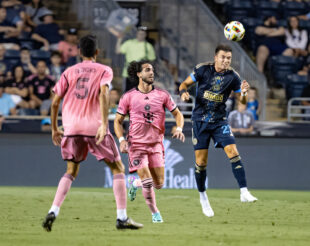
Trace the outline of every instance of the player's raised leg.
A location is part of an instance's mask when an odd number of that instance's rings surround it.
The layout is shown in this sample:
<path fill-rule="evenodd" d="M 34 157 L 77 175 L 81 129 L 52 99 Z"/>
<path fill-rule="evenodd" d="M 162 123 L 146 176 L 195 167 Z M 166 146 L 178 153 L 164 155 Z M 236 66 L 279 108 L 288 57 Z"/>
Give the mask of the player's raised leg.
<path fill-rule="evenodd" d="M 60 210 L 60 208 L 67 194 L 71 187 L 71 185 L 74 180 L 77 176 L 79 171 L 79 163 L 76 163 L 69 161 L 67 163 L 67 170 L 63 177 L 60 180 L 54 199 L 53 203 L 48 213 L 48 214 L 42 224 L 43 228 L 48 232 L 52 230 L 52 227 L 53 223 L 58 215 Z"/>
<path fill-rule="evenodd" d="M 136 197 L 136 193 L 138 189 L 138 188 L 142 188 L 142 184 L 141 179 L 136 177 L 137 176 L 131 175 L 132 176 L 128 177 L 129 188 L 128 192 L 128 196 L 130 200 L 130 201 L 134 201 Z"/>
<path fill-rule="evenodd" d="M 214 212 L 210 204 L 206 191 L 206 184 L 205 186 L 207 175 L 207 171 L 206 169 L 207 167 L 208 149 L 201 149 L 199 150 L 195 150 L 195 157 L 196 161 L 195 166 L 195 176 L 198 192 L 199 190 L 200 197 L 200 201 L 202 208 L 203 213 L 208 217 L 212 217 L 214 216 Z"/>
<path fill-rule="evenodd" d="M 127 217 L 127 213 L 126 209 L 127 205 L 126 184 L 124 170 L 124 166 L 121 160 L 116 161 L 113 163 L 108 162 L 110 161 L 105 160 L 105 161 L 110 168 L 112 172 L 113 176 L 113 190 L 116 202 L 117 211 L 117 215 L 116 228 L 119 229 L 138 229 L 143 227 L 143 225 L 132 220 L 131 218 Z"/>
<path fill-rule="evenodd" d="M 248 191 L 244 167 L 241 161 L 241 158 L 237 149 L 236 144 L 231 144 L 224 147 L 224 150 L 230 160 L 232 167 L 233 174 L 237 181 L 240 188 L 240 198 L 241 202 L 254 202 L 259 200 L 255 197 Z"/>

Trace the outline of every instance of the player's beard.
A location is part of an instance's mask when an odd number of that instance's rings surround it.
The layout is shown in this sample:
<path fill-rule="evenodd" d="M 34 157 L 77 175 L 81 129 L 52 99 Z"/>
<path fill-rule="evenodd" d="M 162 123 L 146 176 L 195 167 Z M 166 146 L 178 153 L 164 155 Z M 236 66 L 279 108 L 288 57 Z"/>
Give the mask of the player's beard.
<path fill-rule="evenodd" d="M 148 85 L 152 85 L 154 82 L 154 78 L 142 78 L 142 81 L 148 84 Z"/>

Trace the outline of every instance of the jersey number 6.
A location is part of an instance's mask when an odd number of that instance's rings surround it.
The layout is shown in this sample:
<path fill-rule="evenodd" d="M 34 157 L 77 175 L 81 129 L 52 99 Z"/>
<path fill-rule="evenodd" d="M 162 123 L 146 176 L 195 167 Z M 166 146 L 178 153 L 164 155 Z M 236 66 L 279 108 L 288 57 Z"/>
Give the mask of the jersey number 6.
<path fill-rule="evenodd" d="M 89 78 L 84 78 L 82 77 L 78 79 L 76 85 L 76 90 L 75 94 L 78 99 L 83 99 L 87 97 L 88 93 L 88 89 L 85 84 L 86 83 L 89 81 Z"/>

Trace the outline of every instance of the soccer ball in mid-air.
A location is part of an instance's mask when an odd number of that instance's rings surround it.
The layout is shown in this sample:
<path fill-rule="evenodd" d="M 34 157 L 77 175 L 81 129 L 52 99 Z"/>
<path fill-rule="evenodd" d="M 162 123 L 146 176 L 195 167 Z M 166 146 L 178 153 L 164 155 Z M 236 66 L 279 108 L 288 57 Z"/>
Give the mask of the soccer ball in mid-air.
<path fill-rule="evenodd" d="M 243 39 L 245 32 L 245 30 L 242 24 L 243 23 L 241 23 L 237 21 L 232 21 L 228 23 L 227 23 L 224 28 L 224 34 L 227 40 L 234 41 L 239 41 Z"/>

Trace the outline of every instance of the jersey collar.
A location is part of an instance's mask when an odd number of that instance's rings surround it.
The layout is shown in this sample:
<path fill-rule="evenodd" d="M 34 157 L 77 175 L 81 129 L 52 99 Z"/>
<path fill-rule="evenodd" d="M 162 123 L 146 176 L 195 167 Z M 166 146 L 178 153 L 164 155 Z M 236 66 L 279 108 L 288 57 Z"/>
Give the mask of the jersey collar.
<path fill-rule="evenodd" d="M 152 86 L 152 90 L 150 92 L 146 93 L 143 92 L 139 90 L 138 86 L 137 85 L 136 90 L 143 94 L 147 94 L 151 92 L 155 89 L 153 84 Z"/>

